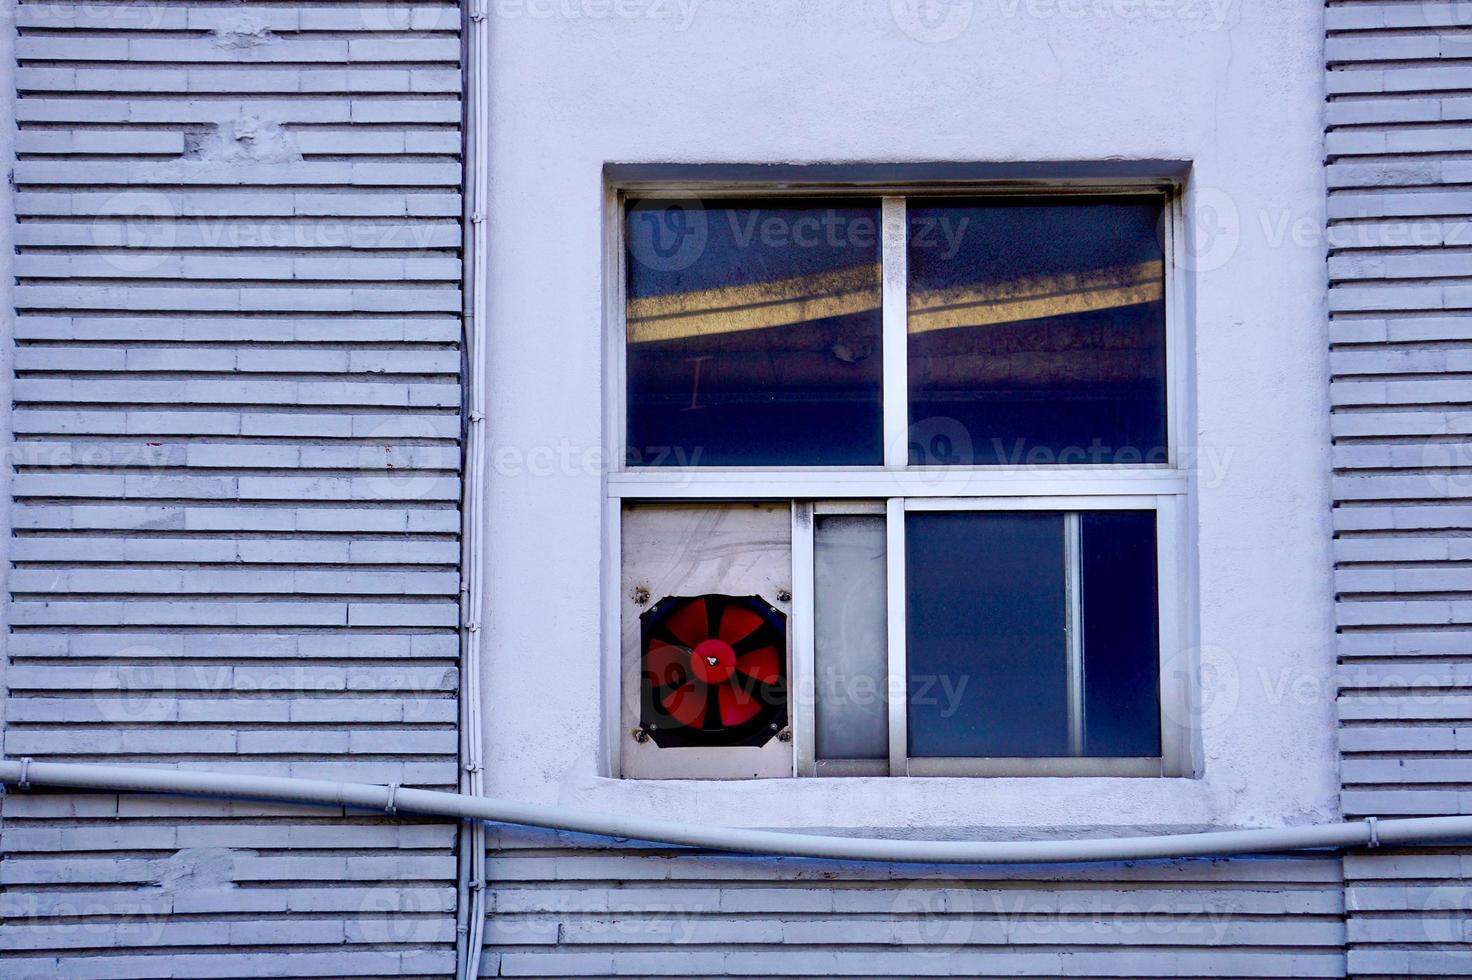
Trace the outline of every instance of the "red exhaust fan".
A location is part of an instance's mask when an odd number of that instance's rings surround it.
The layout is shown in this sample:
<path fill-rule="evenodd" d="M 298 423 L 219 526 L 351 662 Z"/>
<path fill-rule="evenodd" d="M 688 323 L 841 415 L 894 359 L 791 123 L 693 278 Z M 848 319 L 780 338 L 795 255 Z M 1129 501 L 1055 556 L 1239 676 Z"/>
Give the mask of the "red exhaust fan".
<path fill-rule="evenodd" d="M 787 726 L 786 644 L 785 615 L 757 596 L 711 595 L 663 598 L 641 615 L 641 726 L 660 747 L 761 746 Z"/>

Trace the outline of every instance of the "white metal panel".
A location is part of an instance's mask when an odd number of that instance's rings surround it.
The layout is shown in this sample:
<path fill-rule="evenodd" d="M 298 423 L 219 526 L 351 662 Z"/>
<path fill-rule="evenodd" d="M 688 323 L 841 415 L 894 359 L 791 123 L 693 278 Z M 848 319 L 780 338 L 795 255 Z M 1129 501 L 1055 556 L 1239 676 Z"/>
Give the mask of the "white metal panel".
<path fill-rule="evenodd" d="M 640 741 L 631 734 L 638 725 L 641 667 L 641 613 L 668 596 L 757 595 L 789 616 L 787 656 L 790 662 L 791 600 L 793 585 L 791 505 L 767 503 L 738 504 L 629 504 L 624 507 L 621 524 L 622 586 L 619 602 L 622 614 L 621 775 L 649 779 L 789 777 L 794 773 L 792 742 L 776 737 L 759 747 L 686 748 L 657 746 L 653 740 Z M 789 661 L 788 678 L 794 676 Z"/>

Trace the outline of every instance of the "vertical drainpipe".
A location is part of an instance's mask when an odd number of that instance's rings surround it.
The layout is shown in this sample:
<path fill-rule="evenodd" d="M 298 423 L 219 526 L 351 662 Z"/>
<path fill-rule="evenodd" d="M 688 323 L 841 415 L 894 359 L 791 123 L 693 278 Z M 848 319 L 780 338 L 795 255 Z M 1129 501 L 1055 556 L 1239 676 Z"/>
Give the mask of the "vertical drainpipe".
<path fill-rule="evenodd" d="M 486 400 L 482 364 L 486 350 L 485 288 L 486 242 L 484 199 L 488 114 L 487 29 L 484 0 L 465 0 L 462 49 L 462 185 L 464 192 L 462 267 L 463 325 L 462 517 L 460 586 L 461 664 L 459 691 L 460 757 L 459 790 L 468 795 L 484 796 L 481 664 L 483 625 L 482 567 L 485 519 Z M 457 974 L 460 980 L 478 979 L 485 924 L 486 826 L 482 820 L 461 822 L 457 890 Z"/>

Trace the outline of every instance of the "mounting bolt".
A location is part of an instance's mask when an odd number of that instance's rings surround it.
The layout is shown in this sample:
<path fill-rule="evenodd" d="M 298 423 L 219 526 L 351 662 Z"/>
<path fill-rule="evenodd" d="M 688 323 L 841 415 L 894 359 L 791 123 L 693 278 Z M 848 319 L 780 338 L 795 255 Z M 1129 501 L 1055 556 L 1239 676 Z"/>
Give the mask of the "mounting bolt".
<path fill-rule="evenodd" d="M 785 603 L 791 601 L 791 593 L 787 588 L 778 589 L 777 596 L 777 601 Z"/>
<path fill-rule="evenodd" d="M 780 742 L 789 743 L 792 741 L 792 732 L 790 726 L 784 727 L 777 737 Z"/>
<path fill-rule="evenodd" d="M 643 606 L 649 602 L 651 595 L 649 588 L 644 585 L 639 585 L 634 588 L 632 594 L 633 603 Z"/>
<path fill-rule="evenodd" d="M 647 743 L 650 739 L 649 733 L 642 728 L 634 728 L 631 733 L 634 740 L 639 744 Z"/>

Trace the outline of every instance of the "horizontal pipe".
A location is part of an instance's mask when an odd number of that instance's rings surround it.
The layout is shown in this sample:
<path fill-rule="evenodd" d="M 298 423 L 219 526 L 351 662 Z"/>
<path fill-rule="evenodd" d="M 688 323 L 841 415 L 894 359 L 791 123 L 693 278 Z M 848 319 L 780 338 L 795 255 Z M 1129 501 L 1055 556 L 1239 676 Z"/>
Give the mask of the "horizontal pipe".
<path fill-rule="evenodd" d="M 104 765 L 0 760 L 0 782 L 24 787 L 31 784 L 95 790 L 165 793 L 330 805 L 505 823 L 724 851 L 842 860 L 974 864 L 1066 863 L 1215 856 L 1472 839 L 1472 815 L 1356 821 L 1304 826 L 1113 838 L 1066 839 L 1042 841 L 961 841 L 858 838 L 712 826 L 385 785 Z"/>

